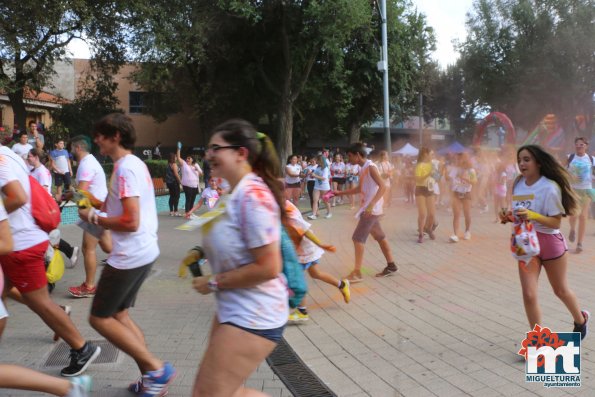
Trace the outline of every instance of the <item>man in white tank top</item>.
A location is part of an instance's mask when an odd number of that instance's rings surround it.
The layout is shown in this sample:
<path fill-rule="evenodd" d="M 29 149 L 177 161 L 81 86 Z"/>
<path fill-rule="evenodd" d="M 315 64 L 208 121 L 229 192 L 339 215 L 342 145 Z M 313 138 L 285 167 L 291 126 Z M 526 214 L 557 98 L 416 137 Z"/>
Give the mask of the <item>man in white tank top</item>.
<path fill-rule="evenodd" d="M 349 162 L 360 166 L 360 183 L 358 187 L 343 191 L 335 191 L 334 195 L 342 195 L 361 194 L 361 206 L 355 217 L 360 219 L 352 237 L 355 250 L 355 262 L 354 269 L 347 278 L 352 283 L 357 283 L 363 281 L 361 270 L 366 239 L 370 234 L 378 243 L 387 262 L 387 266 L 375 277 L 383 277 L 390 276 L 398 270 L 393 258 L 390 246 L 380 224 L 380 217 L 383 213 L 383 196 L 386 190 L 386 186 L 376 166 L 372 161 L 367 159 L 366 148 L 362 143 L 354 143 L 347 151 Z"/>

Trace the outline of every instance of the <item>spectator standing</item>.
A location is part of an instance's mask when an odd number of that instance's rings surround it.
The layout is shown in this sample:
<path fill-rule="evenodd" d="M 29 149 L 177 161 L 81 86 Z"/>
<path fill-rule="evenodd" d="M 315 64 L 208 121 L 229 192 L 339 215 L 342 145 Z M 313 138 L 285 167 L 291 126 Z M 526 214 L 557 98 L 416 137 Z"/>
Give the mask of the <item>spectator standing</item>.
<path fill-rule="evenodd" d="M 181 143 L 178 143 L 178 148 L 176 153 L 176 157 L 182 171 L 181 183 L 185 196 L 185 213 L 188 213 L 194 205 L 195 200 L 199 192 L 199 178 L 202 174 L 202 170 L 191 155 L 186 155 L 186 160 L 182 159 L 180 152 L 181 150 Z"/>
<path fill-rule="evenodd" d="M 130 316 L 129 309 L 134 306 L 139 289 L 149 274 L 154 263 L 160 253 L 157 238 L 158 221 L 154 191 L 150 173 L 144 162 L 132 154 L 137 137 L 131 120 L 128 116 L 118 113 L 113 113 L 104 117 L 95 124 L 93 130 L 94 140 L 103 155 L 109 156 L 114 161 L 114 170 L 110 181 L 109 192 L 105 202 L 106 216 L 99 216 L 93 208 L 79 209 L 80 219 L 112 231 L 113 249 L 110 253 L 97 285 L 96 295 L 93 300 L 89 321 L 92 327 L 114 345 L 134 359 L 141 373 L 140 379 L 130 385 L 129 390 L 144 397 L 165 395 L 177 372 L 171 364 L 161 360 L 148 350 L 142 331 Z"/>
<path fill-rule="evenodd" d="M 33 146 L 28 143 L 27 140 L 27 133 L 21 133 L 18 138 L 18 140 L 12 147 L 12 151 L 15 153 L 24 160 L 26 161 L 28 155 L 31 149 L 33 149 Z"/>
<path fill-rule="evenodd" d="M 346 167 L 343 161 L 343 156 L 339 153 L 335 153 L 334 160 L 330 167 L 332 180 L 332 190 L 345 190 L 346 174 Z M 342 205 L 342 199 L 334 197 L 331 200 L 331 206 L 335 206 L 337 203 Z"/>
<path fill-rule="evenodd" d="M 28 123 L 29 128 L 28 133 L 28 142 L 33 148 L 37 148 L 43 150 L 45 142 L 43 134 L 39 132 L 37 123 L 33 120 Z"/>
<path fill-rule="evenodd" d="M 162 158 L 160 147 L 161 147 L 161 142 L 158 141 L 153 151 L 153 158 L 157 160 L 161 160 Z"/>
<path fill-rule="evenodd" d="M 300 177 L 302 170 L 301 166 L 298 162 L 298 157 L 294 154 L 289 156 L 287 163 L 285 167 L 285 198 L 291 201 L 295 206 L 299 205 L 299 200 L 301 189 L 301 184 Z"/>
<path fill-rule="evenodd" d="M 311 175 L 315 180 L 313 200 L 312 214 L 308 216 L 309 219 L 314 220 L 318 218 L 319 202 L 320 198 L 324 196 L 327 192 L 331 190 L 330 181 L 330 170 L 328 164 L 328 160 L 321 154 L 317 159 L 317 167 Z M 330 202 L 326 202 L 327 213 L 326 217 L 327 219 L 332 217 Z"/>
<path fill-rule="evenodd" d="M 314 188 L 316 179 L 312 176 L 314 172 L 318 166 L 315 158 L 314 157 L 309 160 L 307 167 L 304 170 L 305 179 L 306 183 L 306 188 L 309 196 L 311 208 L 313 211 L 314 193 Z"/>
<path fill-rule="evenodd" d="M 171 152 L 168 158 L 168 162 L 165 175 L 165 182 L 168 188 L 169 194 L 169 206 L 170 216 L 182 216 L 178 209 L 180 194 L 180 187 L 182 183 L 180 178 L 180 174 L 178 166 L 176 163 L 176 154 Z"/>
<path fill-rule="evenodd" d="M 64 140 L 60 139 L 55 145 L 55 149 L 50 152 L 51 164 L 51 168 L 54 176 L 54 180 L 56 188 L 56 198 L 59 203 L 61 200 L 63 188 L 65 192 L 70 189 L 71 184 L 72 168 L 69 154 L 67 150 L 65 149 Z"/>

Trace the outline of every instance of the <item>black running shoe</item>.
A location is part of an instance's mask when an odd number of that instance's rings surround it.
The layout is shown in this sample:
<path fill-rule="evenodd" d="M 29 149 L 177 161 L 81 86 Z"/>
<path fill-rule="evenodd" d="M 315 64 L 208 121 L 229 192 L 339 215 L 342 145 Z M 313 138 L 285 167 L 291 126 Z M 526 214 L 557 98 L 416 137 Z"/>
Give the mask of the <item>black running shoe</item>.
<path fill-rule="evenodd" d="M 586 336 L 588 332 L 588 323 L 590 315 L 590 313 L 589 312 L 584 310 L 585 311 L 581 311 L 582 314 L 585 320 L 586 321 L 582 324 L 578 324 L 574 323 L 574 327 L 573 332 L 580 332 L 581 336 L 581 340 L 583 340 Z"/>
<path fill-rule="evenodd" d="M 77 376 L 83 373 L 94 360 L 100 355 L 101 349 L 100 347 L 91 344 L 87 342 L 81 352 L 71 349 L 70 354 L 70 365 L 66 367 L 61 370 L 61 375 L 65 377 L 72 377 Z"/>
<path fill-rule="evenodd" d="M 378 277 L 385 277 L 390 276 L 397 272 L 398 268 L 396 265 L 390 266 L 391 265 L 387 265 L 383 270 L 382 272 L 376 274 L 375 276 Z"/>

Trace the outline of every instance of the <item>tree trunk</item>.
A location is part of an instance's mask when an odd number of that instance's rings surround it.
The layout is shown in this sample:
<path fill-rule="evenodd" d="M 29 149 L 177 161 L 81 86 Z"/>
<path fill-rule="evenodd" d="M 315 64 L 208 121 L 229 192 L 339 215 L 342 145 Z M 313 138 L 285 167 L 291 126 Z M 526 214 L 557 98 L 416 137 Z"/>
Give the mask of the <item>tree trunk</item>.
<path fill-rule="evenodd" d="M 292 152 L 293 116 L 293 102 L 288 98 L 281 98 L 281 102 L 278 113 L 278 142 L 277 142 L 280 160 L 284 165 L 287 158 Z"/>
<path fill-rule="evenodd" d="M 26 123 L 26 111 L 24 101 L 24 91 L 22 88 L 20 89 L 8 94 L 9 100 L 14 113 L 14 118 L 13 122 L 18 124 L 19 128 L 21 132 L 26 132 L 27 128 Z"/>
<path fill-rule="evenodd" d="M 361 131 L 361 127 L 359 123 L 354 123 L 349 124 L 349 143 L 352 144 L 360 141 Z"/>

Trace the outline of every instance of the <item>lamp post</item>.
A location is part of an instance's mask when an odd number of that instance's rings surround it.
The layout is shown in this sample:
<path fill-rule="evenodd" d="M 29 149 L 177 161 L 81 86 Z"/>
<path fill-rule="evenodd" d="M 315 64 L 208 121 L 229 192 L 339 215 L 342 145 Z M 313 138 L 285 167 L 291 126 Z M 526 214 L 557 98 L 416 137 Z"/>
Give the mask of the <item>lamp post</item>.
<path fill-rule="evenodd" d="M 387 34 L 387 23 L 386 0 L 380 0 L 380 4 L 379 11 L 382 23 L 381 25 L 382 39 L 382 55 L 381 60 L 377 63 L 378 70 L 383 72 L 383 90 L 384 112 L 383 123 L 385 139 L 385 146 L 389 155 L 392 151 L 390 128 L 389 94 L 388 67 L 388 57 Z"/>

